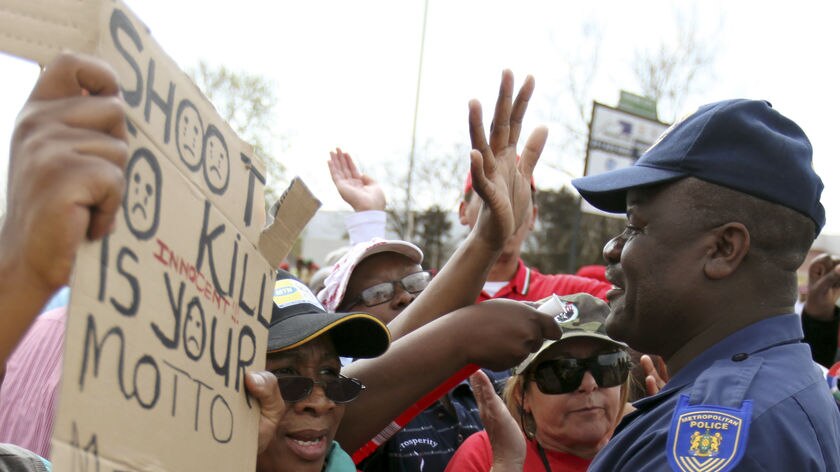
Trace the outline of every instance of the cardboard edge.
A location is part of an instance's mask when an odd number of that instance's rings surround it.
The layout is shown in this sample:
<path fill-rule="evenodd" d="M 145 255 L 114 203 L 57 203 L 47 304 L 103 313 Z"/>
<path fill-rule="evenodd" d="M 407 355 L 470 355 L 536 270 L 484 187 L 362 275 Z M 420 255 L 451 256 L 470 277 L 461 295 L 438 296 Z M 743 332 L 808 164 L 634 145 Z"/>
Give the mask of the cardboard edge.
<path fill-rule="evenodd" d="M 259 251 L 275 270 L 289 253 L 296 239 L 320 207 L 321 203 L 299 177 L 295 177 L 281 196 L 271 207 L 268 217 L 271 220 L 261 232 L 259 239 Z"/>

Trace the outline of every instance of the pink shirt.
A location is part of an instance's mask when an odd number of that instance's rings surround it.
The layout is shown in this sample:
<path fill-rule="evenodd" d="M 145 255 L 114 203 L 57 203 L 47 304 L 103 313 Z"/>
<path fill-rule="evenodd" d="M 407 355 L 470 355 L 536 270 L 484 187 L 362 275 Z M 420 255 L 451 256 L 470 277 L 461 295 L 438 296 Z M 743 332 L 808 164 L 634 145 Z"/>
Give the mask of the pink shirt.
<path fill-rule="evenodd" d="M 36 319 L 7 362 L 5 377 L 0 388 L 0 442 L 12 443 L 30 450 L 46 458 L 49 454 L 61 374 L 66 313 L 66 306 L 40 314 Z"/>

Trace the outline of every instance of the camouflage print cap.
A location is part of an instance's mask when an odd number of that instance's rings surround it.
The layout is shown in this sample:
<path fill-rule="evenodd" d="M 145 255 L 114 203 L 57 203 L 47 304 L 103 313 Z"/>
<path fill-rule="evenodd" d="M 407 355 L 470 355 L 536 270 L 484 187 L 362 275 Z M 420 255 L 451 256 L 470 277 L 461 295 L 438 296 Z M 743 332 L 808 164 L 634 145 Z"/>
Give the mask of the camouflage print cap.
<path fill-rule="evenodd" d="M 513 375 L 521 374 L 546 350 L 555 344 L 572 338 L 583 337 L 598 339 L 614 345 L 620 348 L 627 348 L 626 344 L 614 340 L 607 335 L 605 328 L 605 321 L 610 312 L 609 306 L 602 300 L 587 293 L 579 293 L 565 296 L 553 295 L 543 300 L 538 306 L 538 311 L 554 316 L 563 333 L 559 340 L 546 340 L 538 351 L 531 354 L 513 370 Z"/>

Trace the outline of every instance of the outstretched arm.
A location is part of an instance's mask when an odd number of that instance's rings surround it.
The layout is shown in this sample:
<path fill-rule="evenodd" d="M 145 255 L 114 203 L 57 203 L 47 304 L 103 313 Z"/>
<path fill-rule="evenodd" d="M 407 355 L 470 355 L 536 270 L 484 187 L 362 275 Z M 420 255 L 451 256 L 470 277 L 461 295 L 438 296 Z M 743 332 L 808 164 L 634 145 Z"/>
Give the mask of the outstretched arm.
<path fill-rule="evenodd" d="M 354 211 L 345 217 L 345 224 L 351 245 L 367 241 L 375 237 L 384 237 L 386 232 L 386 198 L 380 185 L 369 176 L 360 172 L 349 154 L 343 152 L 339 147 L 330 152 L 330 159 L 328 163 L 331 176 L 336 188 L 344 201 L 351 205 Z"/>
<path fill-rule="evenodd" d="M 465 307 L 441 317 L 393 342 L 386 353 L 378 358 L 366 360 L 358 360 L 342 370 L 343 375 L 360 379 L 367 388 L 360 397 L 348 405 L 336 437 L 346 451 L 355 451 L 376 435 L 395 418 L 418 400 L 468 364 L 474 364 L 494 370 L 502 370 L 516 365 L 530 353 L 539 349 L 545 339 L 558 339 L 562 332 L 552 316 L 539 312 L 523 303 L 509 300 L 491 300 L 482 303 Z"/>
<path fill-rule="evenodd" d="M 502 400 L 496 393 L 490 380 L 483 371 L 479 370 L 470 377 L 470 384 L 480 410 L 480 417 L 490 440 L 493 456 L 492 472 L 523 471 L 526 452 L 526 443 L 524 435 Z"/>
<path fill-rule="evenodd" d="M 349 154 L 344 152 L 339 147 L 334 151 L 330 151 L 330 158 L 328 165 L 333 182 L 343 200 L 349 204 L 356 212 L 372 210 L 384 211 L 386 207 L 386 199 L 383 191 L 379 184 L 369 176 L 360 172 Z"/>
<path fill-rule="evenodd" d="M 519 160 L 516 149 L 524 116 L 534 88 L 534 79 L 529 75 L 513 100 L 513 74 L 508 70 L 504 70 L 488 142 L 485 132 L 480 102 L 472 100 L 469 105 L 469 130 L 473 149 L 470 154 L 473 188 L 483 203 L 477 223 L 467 238 L 424 292 L 399 316 L 388 325 L 393 337 L 398 338 L 450 311 L 474 303 L 493 264 L 500 254 L 506 241 L 524 224 L 530 224 L 532 206 L 530 184 L 532 173 L 543 149 L 547 136 L 547 128 L 537 128 L 527 140 Z"/>
<path fill-rule="evenodd" d="M 124 112 L 115 73 L 107 64 L 97 59 L 82 55 L 62 54 L 45 68 L 18 117 L 12 139 L 8 180 L 7 211 L 0 234 L 0 303 L 4 308 L 3 328 L 0 332 L 0 365 L 5 366 L 6 359 L 33 319 L 55 291 L 68 282 L 78 247 L 85 241 L 101 238 L 111 231 L 122 200 L 125 167 L 128 153 Z"/>

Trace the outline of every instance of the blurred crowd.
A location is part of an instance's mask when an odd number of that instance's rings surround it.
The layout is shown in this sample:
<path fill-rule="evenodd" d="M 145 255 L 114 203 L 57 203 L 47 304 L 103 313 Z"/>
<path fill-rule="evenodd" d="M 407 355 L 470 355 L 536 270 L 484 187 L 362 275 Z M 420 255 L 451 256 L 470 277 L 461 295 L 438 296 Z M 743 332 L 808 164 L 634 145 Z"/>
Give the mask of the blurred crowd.
<path fill-rule="evenodd" d="M 469 105 L 470 166 L 457 215 L 470 232 L 442 267 L 425 267 L 423 249 L 408 241 L 385 239 L 387 198 L 378 182 L 361 172 L 354 159 L 340 148 L 330 152 L 327 168 L 340 195 L 355 210 L 346 222 L 349 245 L 330 254 L 322 267 L 301 258 L 278 266 L 264 368 L 246 373 L 247 392 L 260 406 L 257 471 L 613 471 L 840 470 L 840 394 L 837 387 L 840 280 L 840 257 L 825 253 L 809 261 L 807 288 L 799 291 L 796 275 L 825 223 L 821 179 L 813 170 L 811 144 L 801 128 L 763 100 L 734 99 L 707 104 L 673 125 L 632 166 L 573 180 L 576 189 L 594 208 L 626 215 L 626 228 L 603 245 L 604 265 L 584 266 L 575 274 L 547 274 L 523 262 L 519 251 L 539 217 L 534 176 L 549 130 L 539 126 L 527 137 L 520 134 L 536 82 L 527 76 L 517 90 L 512 72 L 504 71 L 489 127 L 477 100 Z M 122 210 L 129 136 L 116 76 L 107 64 L 88 56 L 64 53 L 45 68 L 20 114 L 12 137 L 6 214 L 0 232 L 0 294 L 5 311 L 0 338 L 3 372 L 0 400 L 0 470 L 50 470 L 50 451 L 60 380 L 70 281 L 79 244 L 108 235 Z"/>

